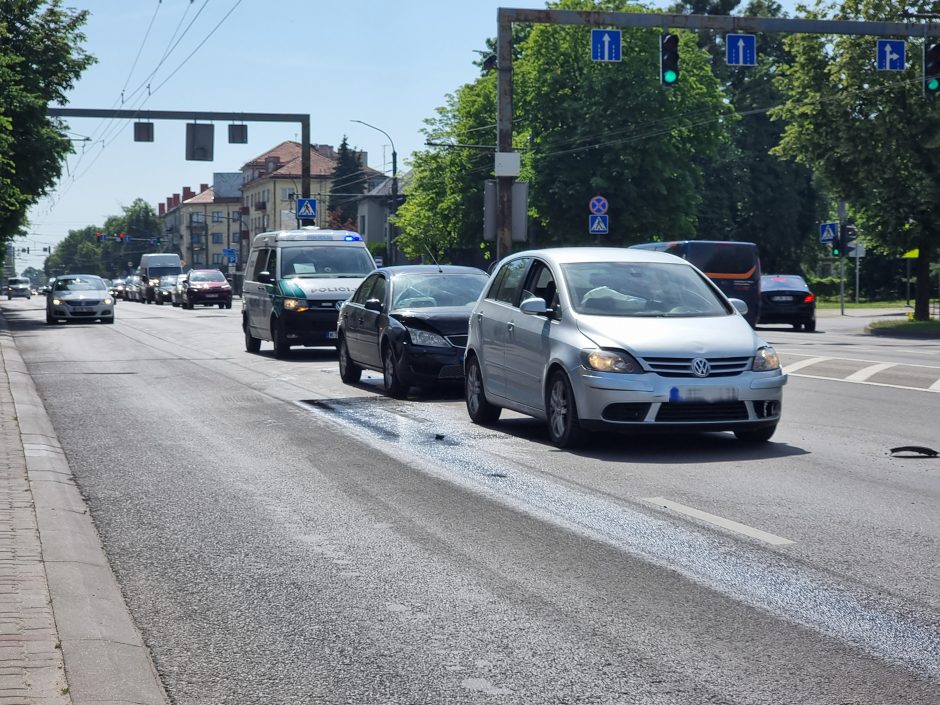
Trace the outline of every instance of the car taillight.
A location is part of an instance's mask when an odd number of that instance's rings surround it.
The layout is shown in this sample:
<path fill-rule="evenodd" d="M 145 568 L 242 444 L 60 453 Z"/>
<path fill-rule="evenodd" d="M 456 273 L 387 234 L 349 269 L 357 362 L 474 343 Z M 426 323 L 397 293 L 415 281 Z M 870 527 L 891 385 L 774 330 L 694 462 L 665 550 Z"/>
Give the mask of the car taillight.
<path fill-rule="evenodd" d="M 811 293 L 810 293 L 805 296 L 803 303 L 813 303 L 815 300 L 815 296 Z"/>

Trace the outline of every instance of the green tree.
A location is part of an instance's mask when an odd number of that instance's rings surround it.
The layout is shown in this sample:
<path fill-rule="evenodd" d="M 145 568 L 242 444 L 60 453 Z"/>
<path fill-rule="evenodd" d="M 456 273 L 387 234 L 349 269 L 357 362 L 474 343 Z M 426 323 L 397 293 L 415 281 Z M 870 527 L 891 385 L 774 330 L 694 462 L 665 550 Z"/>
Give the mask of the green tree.
<path fill-rule="evenodd" d="M 794 61 L 781 69 L 777 84 L 788 98 L 784 104 L 770 113 L 773 118 L 786 121 L 781 142 L 775 152 L 811 167 L 837 195 L 847 200 L 865 241 L 877 249 L 896 256 L 909 249 L 918 248 L 914 318 L 921 321 L 929 319 L 930 263 L 940 247 L 940 221 L 935 208 L 940 201 L 940 102 L 925 100 L 921 93 L 920 62 L 910 61 L 904 73 L 877 71 L 874 63 L 875 37 L 796 35 L 789 36 L 784 42 Z M 808 16 L 816 19 L 833 15 L 845 20 L 892 21 L 906 13 L 929 13 L 936 4 L 925 0 L 901 2 L 897 0 L 847 0 L 836 7 L 819 2 Z M 916 44 L 908 43 L 909 53 L 917 52 Z"/>
<path fill-rule="evenodd" d="M 812 171 L 802 164 L 771 154 L 771 149 L 778 145 L 785 123 L 770 121 L 768 110 L 783 101 L 783 96 L 773 80 L 780 66 L 790 62 L 781 33 L 758 34 L 757 41 L 759 49 L 758 66 L 748 68 L 728 66 L 723 33 L 711 31 L 699 31 L 699 44 L 711 54 L 714 71 L 728 100 L 741 116 L 741 120 L 725 122 L 729 142 L 716 156 L 702 160 L 706 195 L 698 211 L 698 237 L 705 239 L 726 239 L 756 242 L 759 246 L 764 271 L 800 272 L 804 262 L 813 263 L 820 253 L 815 238 L 815 227 L 821 213 L 821 197 L 814 182 Z M 687 0 L 672 8 L 679 13 L 729 15 L 739 6 L 738 0 Z M 745 16 L 784 17 L 781 5 L 773 0 L 753 0 L 742 9 Z"/>
<path fill-rule="evenodd" d="M 59 122 L 48 117 L 46 108 L 50 102 L 66 103 L 65 93 L 93 59 L 79 47 L 86 37 L 80 31 L 89 13 L 62 7 L 62 0 L 0 0 L 0 245 L 12 238 L 23 226 L 28 208 L 44 195 L 60 176 L 62 160 L 73 149 Z"/>
<path fill-rule="evenodd" d="M 351 223 L 351 229 L 356 230 L 357 209 L 358 196 L 366 191 L 367 184 L 359 152 L 350 149 L 345 134 L 338 150 L 338 158 L 331 176 L 331 191 L 328 201 L 328 212 L 331 223 L 338 227 L 348 227 Z"/>
<path fill-rule="evenodd" d="M 66 238 L 61 241 L 45 261 L 44 268 L 47 277 L 70 272 L 90 273 L 110 278 L 122 275 L 126 270 L 128 261 L 132 262 L 132 267 L 137 265 L 143 253 L 161 251 L 162 246 L 150 241 L 162 238 L 162 225 L 151 205 L 139 197 L 129 206 L 123 207 L 120 215 L 109 216 L 103 226 L 92 225 L 76 230 L 71 230 Z M 127 239 L 123 242 L 114 238 L 123 231 Z M 100 233 L 108 239 L 98 242 L 96 235 Z"/>
<path fill-rule="evenodd" d="M 31 266 L 26 268 L 22 271 L 21 276 L 29 278 L 32 286 L 37 287 L 45 283 L 45 279 L 43 275 L 43 271 Z"/>

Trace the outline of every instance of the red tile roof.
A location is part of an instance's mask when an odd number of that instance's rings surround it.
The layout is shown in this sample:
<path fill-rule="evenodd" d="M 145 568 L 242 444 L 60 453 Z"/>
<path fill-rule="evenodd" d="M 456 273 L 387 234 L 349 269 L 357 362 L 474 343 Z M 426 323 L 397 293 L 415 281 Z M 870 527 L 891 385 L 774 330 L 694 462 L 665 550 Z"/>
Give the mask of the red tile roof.
<path fill-rule="evenodd" d="M 270 158 L 277 157 L 279 165 L 277 169 L 259 178 L 273 177 L 278 178 L 299 178 L 301 174 L 301 158 L 302 147 L 300 143 L 293 141 L 285 141 L 272 149 L 245 163 L 242 168 L 264 168 Z M 311 178 L 329 178 L 335 168 L 337 160 L 321 153 L 312 145 L 310 149 L 311 161 Z M 363 164 L 364 175 L 373 176 L 381 173 Z"/>

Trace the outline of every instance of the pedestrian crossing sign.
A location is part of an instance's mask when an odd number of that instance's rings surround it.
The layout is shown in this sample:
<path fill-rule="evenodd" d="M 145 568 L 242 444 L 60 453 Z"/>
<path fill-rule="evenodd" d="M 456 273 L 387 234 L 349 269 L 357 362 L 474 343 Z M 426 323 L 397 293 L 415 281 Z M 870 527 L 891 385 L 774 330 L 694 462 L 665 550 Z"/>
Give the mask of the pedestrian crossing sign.
<path fill-rule="evenodd" d="M 317 200 L 314 198 L 298 198 L 296 206 L 297 208 L 297 217 L 300 219 L 315 219 L 317 216 Z"/>
<path fill-rule="evenodd" d="M 596 235 L 609 234 L 608 221 L 608 215 L 589 215 L 589 234 Z"/>

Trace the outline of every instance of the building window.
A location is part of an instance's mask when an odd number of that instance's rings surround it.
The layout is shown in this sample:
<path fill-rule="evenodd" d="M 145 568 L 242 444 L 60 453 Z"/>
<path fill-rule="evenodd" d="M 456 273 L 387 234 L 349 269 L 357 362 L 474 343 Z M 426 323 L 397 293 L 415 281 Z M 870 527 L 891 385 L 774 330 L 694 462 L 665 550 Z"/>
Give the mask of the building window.
<path fill-rule="evenodd" d="M 204 223 L 204 214 L 202 213 L 196 212 L 191 214 L 191 223 Z"/>
<path fill-rule="evenodd" d="M 223 213 L 220 211 L 212 211 L 212 223 L 218 223 L 222 222 L 223 218 Z"/>
<path fill-rule="evenodd" d="M 223 256 L 221 253 L 214 253 L 212 256 L 212 264 L 215 265 L 220 265 L 222 264 Z"/>
<path fill-rule="evenodd" d="M 295 197 L 295 193 L 293 189 L 289 188 L 281 188 L 281 201 L 293 201 Z"/>
<path fill-rule="evenodd" d="M 211 234 L 211 238 L 212 244 L 224 244 L 224 240 L 223 233 L 217 232 Z"/>

